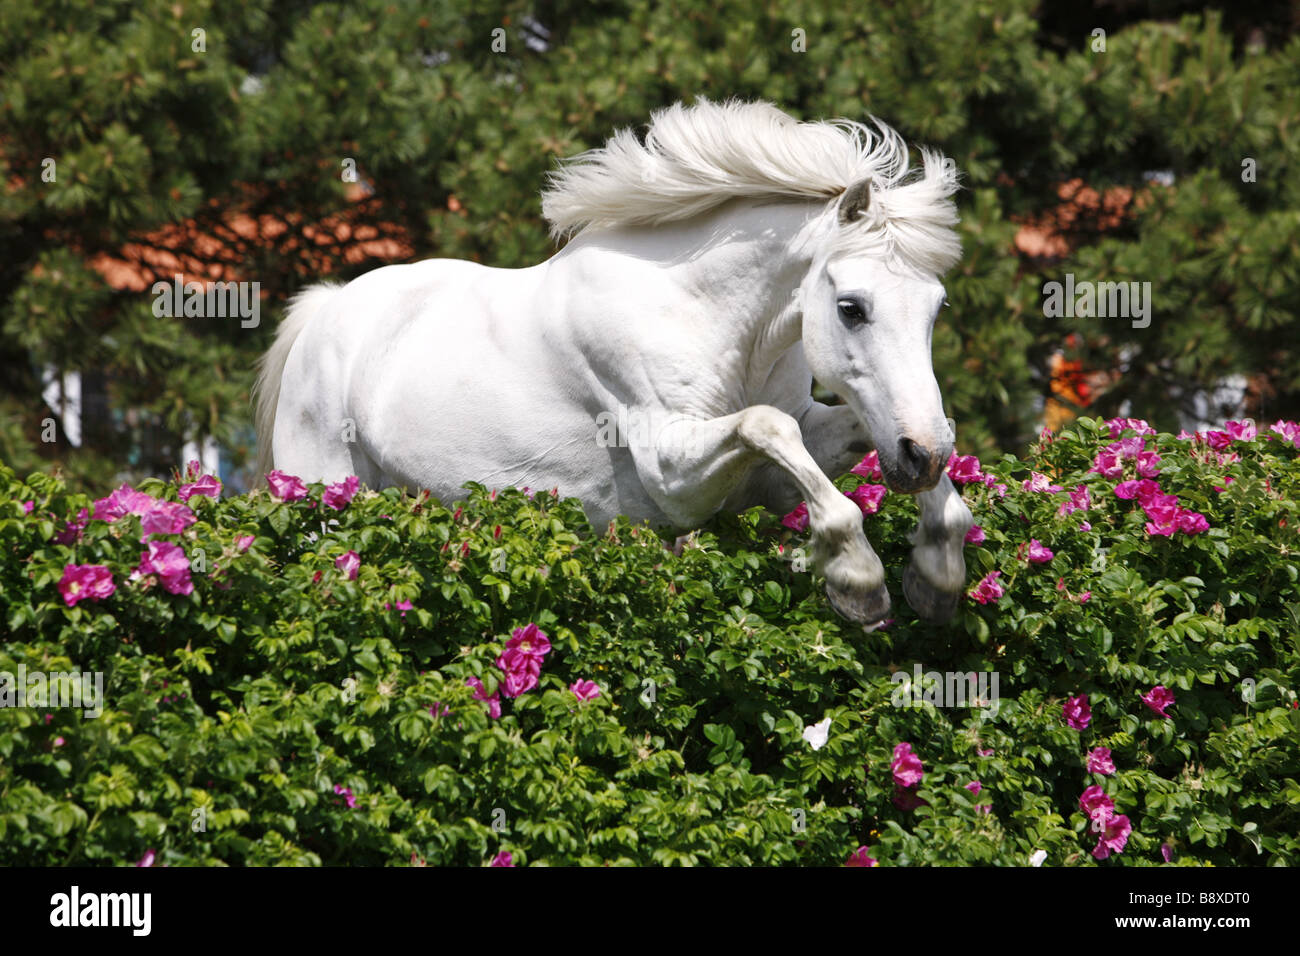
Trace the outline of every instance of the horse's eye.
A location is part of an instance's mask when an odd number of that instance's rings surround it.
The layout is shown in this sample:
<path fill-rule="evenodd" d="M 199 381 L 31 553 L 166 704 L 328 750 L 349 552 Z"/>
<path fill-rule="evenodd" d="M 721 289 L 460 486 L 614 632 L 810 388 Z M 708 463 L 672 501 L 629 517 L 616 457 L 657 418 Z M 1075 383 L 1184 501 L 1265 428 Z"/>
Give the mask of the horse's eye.
<path fill-rule="evenodd" d="M 866 315 L 859 303 L 853 300 L 844 299 L 837 302 L 838 311 L 841 319 L 848 324 L 853 325 L 860 324 L 866 320 Z"/>

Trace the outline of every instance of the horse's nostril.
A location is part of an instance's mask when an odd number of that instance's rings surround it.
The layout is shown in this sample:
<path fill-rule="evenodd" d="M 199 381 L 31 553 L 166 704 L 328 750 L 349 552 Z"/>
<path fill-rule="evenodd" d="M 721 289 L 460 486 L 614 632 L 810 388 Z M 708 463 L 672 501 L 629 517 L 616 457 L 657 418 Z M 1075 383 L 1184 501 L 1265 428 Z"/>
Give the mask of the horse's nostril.
<path fill-rule="evenodd" d="M 915 477 L 923 474 L 927 470 L 930 460 L 930 454 L 926 449 L 909 438 L 904 437 L 899 440 L 900 457 Z"/>

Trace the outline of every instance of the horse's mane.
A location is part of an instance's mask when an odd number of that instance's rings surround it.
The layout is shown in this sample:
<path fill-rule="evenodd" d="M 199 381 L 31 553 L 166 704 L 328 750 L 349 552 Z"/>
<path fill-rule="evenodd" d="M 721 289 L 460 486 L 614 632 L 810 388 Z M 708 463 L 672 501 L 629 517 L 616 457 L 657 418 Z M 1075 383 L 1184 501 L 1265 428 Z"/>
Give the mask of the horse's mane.
<path fill-rule="evenodd" d="M 834 252 L 896 257 L 917 270 L 940 275 L 960 260 L 960 242 L 952 227 L 959 221 L 951 197 L 958 187 L 955 167 L 936 152 L 922 148 L 922 169 L 909 173 L 907 145 L 893 129 L 872 117 L 871 126 L 848 120 L 799 122 L 768 102 L 711 102 L 703 99 L 690 108 L 678 103 L 654 113 L 643 143 L 630 128 L 617 132 L 604 146 L 572 157 L 551 175 L 542 196 L 542 209 L 557 240 L 589 226 L 649 225 L 690 218 L 738 197 L 772 200 L 832 200 L 865 178 L 871 179 L 870 205 L 854 224 L 837 229 Z"/>

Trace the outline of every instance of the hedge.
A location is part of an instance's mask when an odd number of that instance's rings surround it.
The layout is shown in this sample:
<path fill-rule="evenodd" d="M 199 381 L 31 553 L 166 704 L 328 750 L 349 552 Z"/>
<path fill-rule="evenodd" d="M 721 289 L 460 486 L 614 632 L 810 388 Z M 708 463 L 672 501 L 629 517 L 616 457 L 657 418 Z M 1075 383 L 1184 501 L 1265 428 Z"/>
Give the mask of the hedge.
<path fill-rule="evenodd" d="M 719 518 L 686 541 L 623 520 L 592 530 L 577 501 L 550 492 L 469 486 L 465 501 L 445 506 L 424 495 L 302 483 L 274 472 L 266 490 L 223 498 L 217 480 L 191 473 L 91 501 L 55 476 L 0 474 L 0 680 L 0 865 L 1168 865 L 1297 865 L 1300 856 L 1300 575 L 1298 427 L 1236 423 L 1198 435 L 1155 434 L 1140 420 L 1081 420 L 1016 457 L 949 464 L 979 524 L 966 548 L 970 592 L 950 625 L 923 624 L 902 601 L 901 579 L 917 511 L 912 497 L 876 492 L 871 459 L 836 483 L 862 504 L 867 533 L 888 571 L 894 618 L 870 633 L 835 617 L 803 555 L 800 519 L 759 510 Z M 102 714 L 51 699 L 32 674 L 101 673 Z M 986 699 L 944 697 L 916 674 L 972 676 Z"/>

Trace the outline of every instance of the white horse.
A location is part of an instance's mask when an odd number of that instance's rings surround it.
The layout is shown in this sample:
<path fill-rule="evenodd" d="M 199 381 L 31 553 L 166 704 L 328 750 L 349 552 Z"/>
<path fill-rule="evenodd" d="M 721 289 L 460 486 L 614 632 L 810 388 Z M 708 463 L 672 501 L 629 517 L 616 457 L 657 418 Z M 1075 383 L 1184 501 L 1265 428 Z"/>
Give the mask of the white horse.
<path fill-rule="evenodd" d="M 446 259 L 379 268 L 341 287 L 316 285 L 294 300 L 261 367 L 257 388 L 260 466 L 327 483 L 355 474 L 369 487 L 427 488 L 446 503 L 464 496 L 463 483 L 558 489 L 579 499 L 597 527 L 619 514 L 681 529 L 694 529 L 721 510 L 764 505 L 782 512 L 807 500 L 813 558 L 832 605 L 843 617 L 872 626 L 886 617 L 890 602 L 882 566 L 864 534 L 862 512 L 827 477 L 843 474 L 874 444 L 887 486 L 917 496 L 921 515 L 903 585 L 909 604 L 926 619 L 948 619 L 966 587 L 962 540 L 973 520 L 945 471 L 953 441 L 930 359 L 931 331 L 946 294 L 937 277 L 959 260 L 953 163 L 923 150 L 923 168 L 909 175 L 907 146 L 881 123 L 799 122 L 767 103 L 703 103 L 656 112 L 643 143 L 629 130 L 562 166 L 543 194 L 543 211 L 557 236 L 578 233 L 557 255 L 536 266 L 511 270 Z M 831 407 L 811 399 L 814 376 L 845 402 Z"/>

